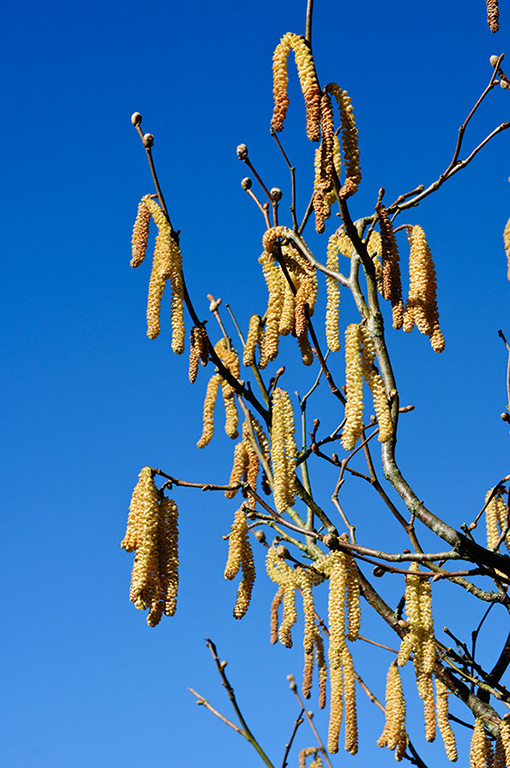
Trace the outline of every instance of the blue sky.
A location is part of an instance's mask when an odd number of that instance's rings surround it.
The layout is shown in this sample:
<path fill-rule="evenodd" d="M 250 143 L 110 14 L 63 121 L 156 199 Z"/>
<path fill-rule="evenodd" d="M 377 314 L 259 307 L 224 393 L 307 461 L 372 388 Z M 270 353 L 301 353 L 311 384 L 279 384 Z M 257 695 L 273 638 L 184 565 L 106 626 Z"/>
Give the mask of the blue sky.
<path fill-rule="evenodd" d="M 180 229 L 186 276 L 199 315 L 207 316 L 209 292 L 230 303 L 244 329 L 252 312 L 263 312 L 265 290 L 257 259 L 261 250 L 263 219 L 239 186 L 246 173 L 234 150 L 242 141 L 269 186 L 280 186 L 289 202 L 289 175 L 268 132 L 272 106 L 271 55 L 285 31 L 304 32 L 304 2 L 141 3 L 61 3 L 20 2 L 5 9 L 1 51 L 4 62 L 3 252 L 2 334 L 4 429 L 2 464 L 4 627 L 0 641 L 3 660 L 0 729 L 0 765 L 15 768 L 199 765 L 226 768 L 261 764 L 246 743 L 194 703 L 185 686 L 194 687 L 232 718 L 203 638 L 212 637 L 225 659 L 248 721 L 277 766 L 297 713 L 284 676 L 301 673 L 302 657 L 296 632 L 296 652 L 268 645 L 269 606 L 274 590 L 264 577 L 262 553 L 257 551 L 258 578 L 252 607 L 241 623 L 231 618 L 236 586 L 223 580 L 227 534 L 236 506 L 221 496 L 183 489 L 174 491 L 181 513 L 181 584 L 177 614 L 151 630 L 127 599 L 132 557 L 120 549 L 130 495 L 141 467 L 148 464 L 189 480 L 225 482 L 230 472 L 232 445 L 219 430 L 208 449 L 197 451 L 206 374 L 192 387 L 187 381 L 187 360 L 171 354 L 169 323 L 155 342 L 145 337 L 145 307 L 149 268 L 129 269 L 131 229 L 139 197 L 153 191 L 144 151 L 129 119 L 135 109 L 144 115 L 143 128 L 156 136 L 155 157 L 174 226 Z M 474 518 L 488 489 L 508 472 L 508 428 L 498 417 L 505 407 L 505 351 L 497 329 L 510 330 L 502 230 L 510 214 L 508 135 L 502 134 L 467 168 L 404 220 L 424 226 L 437 264 L 441 320 L 448 348 L 436 356 L 423 336 L 388 334 L 402 400 L 417 409 L 402 419 L 399 453 L 405 472 L 429 507 L 457 526 Z M 491 76 L 488 57 L 508 49 L 510 21 L 502 7 L 501 30 L 495 37 L 488 31 L 483 1 L 416 4 L 316 0 L 313 41 L 320 82 L 336 81 L 351 94 L 359 128 L 363 183 L 350 208 L 354 218 L 372 212 L 380 185 L 387 189 L 387 200 L 438 177 L 453 155 L 458 128 Z M 353 484 L 344 498 L 357 521 L 360 542 L 392 549 L 406 546 L 365 488 Z M 303 136 L 304 112 L 294 76 L 289 117 L 281 138 L 298 171 L 298 206 L 308 201 L 313 148 Z M 360 693 L 360 763 L 393 764 L 393 755 L 374 746 L 383 726 L 382 716 Z M 510 94 L 498 88 L 490 95 L 465 137 L 467 151 L 510 115 Z M 439 621 L 468 634 L 483 608 L 446 589 L 438 591 Z M 361 647 L 355 660 L 362 677 L 382 699 L 389 653 Z M 447 764 L 441 744 L 424 747 L 420 706 L 409 679 L 410 731 L 422 757 L 432 765 Z M 294 365 L 295 351 L 289 341 L 287 390 L 305 392 L 315 375 Z M 481 643 L 491 661 L 507 633 L 502 611 Z M 391 633 L 367 615 L 364 634 L 395 646 Z M 320 468 L 315 476 L 320 499 L 327 504 L 335 476 Z M 335 420 L 328 397 L 318 394 L 316 407 L 326 425 Z M 356 319 L 349 297 L 344 297 L 345 324 Z M 318 255 L 326 253 L 323 240 L 306 235 Z M 298 748 L 314 744 L 302 726 Z M 388 583 L 386 595 L 396 598 L 400 587 Z M 333 364 L 341 378 L 341 352 Z M 353 759 L 341 753 L 334 765 Z M 316 716 L 325 737 L 324 716 Z"/>

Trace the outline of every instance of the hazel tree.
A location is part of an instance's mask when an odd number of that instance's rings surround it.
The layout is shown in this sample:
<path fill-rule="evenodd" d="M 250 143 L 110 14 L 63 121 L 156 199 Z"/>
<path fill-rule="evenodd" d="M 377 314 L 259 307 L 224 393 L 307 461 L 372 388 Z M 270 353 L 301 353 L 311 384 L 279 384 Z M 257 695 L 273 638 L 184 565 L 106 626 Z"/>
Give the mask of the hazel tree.
<path fill-rule="evenodd" d="M 289 763 L 295 733 L 305 716 L 312 727 L 314 745 L 299 752 L 299 767 L 330 766 L 341 745 L 354 756 L 364 735 L 357 721 L 356 697 L 367 692 L 386 715 L 377 744 L 394 752 L 395 758 L 424 766 L 428 757 L 417 754 L 406 726 L 406 691 L 400 670 L 412 665 L 416 689 L 422 702 L 426 741 L 442 740 L 448 761 L 457 761 L 455 722 L 449 715 L 448 700 L 455 696 L 465 707 L 464 722 L 472 731 L 469 761 L 473 768 L 510 765 L 510 694 L 500 681 L 510 662 L 510 633 L 494 664 L 478 652 L 475 641 L 490 610 L 509 611 L 510 551 L 510 475 L 487 479 L 487 493 L 474 520 L 458 530 L 419 497 L 399 463 L 396 448 L 400 422 L 413 407 L 401 403 L 397 378 L 388 347 L 388 334 L 408 334 L 417 329 L 412 344 L 424 336 L 435 354 L 444 352 L 446 341 L 440 326 L 441 279 L 437 279 L 432 250 L 422 225 L 415 223 L 416 209 L 482 152 L 510 123 L 502 121 L 477 146 L 466 148 L 471 121 L 497 86 L 510 88 L 501 55 L 491 57 L 487 85 L 461 125 L 451 162 L 431 184 L 403 192 L 392 202 L 382 188 L 365 215 L 353 217 L 362 170 L 354 108 L 344 83 L 322 83 L 315 65 L 311 35 L 313 2 L 308 2 L 304 35 L 288 31 L 275 46 L 273 61 L 274 108 L 270 131 L 293 182 L 290 212 L 283 217 L 281 189 L 265 184 L 245 143 L 236 148 L 246 172 L 240 184 L 261 215 L 259 260 L 268 300 L 254 306 L 247 328 L 240 327 L 232 311 L 224 314 L 221 300 L 209 295 L 211 318 L 200 317 L 186 285 L 185 270 L 194 257 L 181 253 L 180 232 L 174 228 L 156 172 L 152 135 L 143 131 L 141 114 L 131 116 L 147 155 L 155 190 L 141 198 L 133 230 L 131 267 L 143 266 L 153 224 L 156 232 L 147 302 L 147 337 L 159 336 L 162 298 L 169 283 L 172 352 L 189 355 L 189 382 L 196 383 L 200 369 L 205 368 L 203 427 L 196 449 L 208 449 L 220 424 L 232 442 L 232 464 L 220 478 L 176 478 L 168 468 L 143 467 L 132 495 L 126 533 L 121 546 L 134 554 L 130 599 L 152 627 L 176 611 L 179 574 L 177 502 L 168 496 L 179 489 L 179 505 L 186 507 L 185 488 L 224 493 L 231 523 L 224 577 L 238 583 L 233 615 L 240 620 L 248 611 L 258 569 L 274 584 L 275 594 L 270 610 L 271 641 L 291 648 L 301 631 L 304 669 L 300 688 L 291 675 L 289 682 L 302 710 L 284 752 L 283 767 Z M 306 110 L 306 137 L 315 144 L 314 178 L 307 208 L 298 212 L 295 168 L 286 154 L 282 136 L 289 105 L 289 69 L 295 66 Z M 487 608 L 481 623 L 473 627 L 472 641 L 449 633 L 455 649 L 438 636 L 446 618 L 433 612 L 434 594 L 443 584 Z M 383 551 L 376 539 L 357 541 L 358 510 L 342 501 L 346 486 L 355 489 L 366 484 L 386 508 L 386 526 L 394 528 L 395 551 Z M 375 668 L 386 687 L 385 701 L 379 703 L 356 672 L 356 650 L 360 642 L 372 643 Z M 274 766 L 245 721 L 213 641 L 207 642 L 240 724 L 220 718 L 249 741 L 267 766 Z M 367 612 L 394 631 L 395 647 L 390 663 L 381 664 L 377 642 L 360 635 Z M 322 740 L 302 702 L 311 697 L 315 674 L 319 708 L 329 708 L 329 734 Z M 301 386 L 288 359 L 296 359 L 314 372 L 314 385 L 296 401 L 291 394 Z M 327 492 L 314 490 L 313 476 L 319 465 L 327 466 L 331 484 Z M 492 33 L 498 30 L 498 1 L 487 0 L 487 20 Z M 357 312 L 357 322 L 343 322 L 341 307 L 350 295 Z M 321 414 L 310 421 L 309 413 L 318 390 L 330 393 L 320 401 Z M 319 590 L 327 593 L 327 615 L 321 616 L 314 605 Z M 510 275 L 510 219 L 503 234 Z M 319 236 L 312 251 L 304 237 L 312 229 Z M 218 715 L 208 701 L 193 691 L 199 702 Z M 501 417 L 510 423 L 510 404 Z M 283 348 L 282 337 L 295 339 Z M 395 604 L 395 583 L 401 597 Z"/>

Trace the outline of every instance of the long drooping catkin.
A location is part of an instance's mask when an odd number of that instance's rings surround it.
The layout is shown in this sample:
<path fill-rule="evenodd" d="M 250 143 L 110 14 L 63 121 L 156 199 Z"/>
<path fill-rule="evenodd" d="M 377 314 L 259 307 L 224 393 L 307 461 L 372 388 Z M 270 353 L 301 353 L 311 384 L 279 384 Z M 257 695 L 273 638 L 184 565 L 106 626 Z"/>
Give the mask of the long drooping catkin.
<path fill-rule="evenodd" d="M 234 618 L 241 619 L 248 609 L 255 579 L 255 570 L 254 559 L 248 535 L 248 528 L 244 510 L 242 505 L 236 512 L 229 537 L 229 549 L 227 563 L 225 568 L 224 577 L 229 580 L 233 580 L 241 568 L 243 575 L 238 590 L 235 607 L 233 612 Z"/>
<path fill-rule="evenodd" d="M 278 132 L 282 130 L 288 107 L 289 101 L 287 90 L 288 86 L 287 60 L 290 50 L 294 51 L 296 64 L 300 83 L 306 107 L 307 136 L 312 141 L 320 141 L 320 104 L 321 94 L 317 79 L 312 53 L 304 38 L 292 33 L 286 33 L 275 50 L 273 57 L 273 76 L 274 110 L 271 126 Z"/>
<path fill-rule="evenodd" d="M 457 751 L 455 737 L 451 728 L 448 709 L 448 698 L 450 691 L 440 678 L 435 677 L 436 691 L 436 714 L 437 722 L 444 744 L 446 754 L 449 760 L 453 762 L 457 760 Z"/>
<path fill-rule="evenodd" d="M 362 357 L 362 366 L 363 376 L 371 391 L 374 406 L 379 426 L 379 433 L 378 440 L 383 443 L 388 441 L 393 436 L 393 425 L 387 397 L 383 381 L 380 375 L 375 368 L 374 363 L 375 355 L 375 351 L 371 336 L 365 326 L 359 326 L 363 344 Z"/>
<path fill-rule="evenodd" d="M 178 510 L 174 500 L 161 497 L 153 480 L 151 467 L 145 467 L 140 472 L 139 481 L 135 487 L 131 501 L 126 534 L 120 546 L 129 551 L 135 551 L 130 590 L 130 599 L 138 609 L 150 609 L 147 618 L 148 626 L 156 626 L 164 613 L 173 616 L 176 607 L 178 584 Z"/>
<path fill-rule="evenodd" d="M 432 348 L 437 352 L 443 352 L 445 342 L 439 324 L 439 315 L 436 296 L 436 274 L 431 252 L 428 246 L 424 231 L 420 226 L 415 225 L 408 234 L 410 246 L 409 266 L 410 280 L 409 293 L 404 310 L 403 323 L 403 329 L 406 333 L 411 331 L 415 324 L 421 333 L 429 336 Z"/>
<path fill-rule="evenodd" d="M 132 235 L 132 256 L 130 264 L 133 268 L 139 267 L 145 258 L 148 242 L 149 229 L 150 221 L 150 212 L 146 204 L 144 198 L 139 203 Z"/>
<path fill-rule="evenodd" d="M 235 392 L 233 388 L 225 379 L 221 378 L 221 388 L 224 401 L 226 421 L 225 422 L 225 433 L 234 440 L 238 437 L 238 415 L 235 398 Z M 238 380 L 240 373 L 240 367 L 238 355 L 225 338 L 221 338 L 215 346 L 215 350 L 218 356 L 222 361 L 233 376 Z"/>
<path fill-rule="evenodd" d="M 393 313 L 393 326 L 396 330 L 402 327 L 403 319 L 403 311 L 402 290 L 400 268 L 399 263 L 400 259 L 396 240 L 392 225 L 387 213 L 386 209 L 381 203 L 376 207 L 379 223 L 381 240 L 382 276 L 382 292 L 383 298 L 390 301 Z"/>
<path fill-rule="evenodd" d="M 296 462 L 297 448 L 294 436 L 295 430 L 293 410 L 288 393 L 278 387 L 274 392 L 272 398 L 271 452 L 273 476 L 273 490 L 275 505 L 278 512 L 282 515 L 288 507 L 293 505 L 295 500 L 294 477 Z"/>
<path fill-rule="evenodd" d="M 362 353 L 362 337 L 359 324 L 350 324 L 345 332 L 346 391 L 345 424 L 341 439 L 344 450 L 352 450 L 363 431 L 363 373 L 361 351 Z"/>
<path fill-rule="evenodd" d="M 158 228 L 154 254 L 152 271 L 150 280 L 147 313 L 148 328 L 147 335 L 152 339 L 156 338 L 160 331 L 159 319 L 161 300 L 166 283 L 170 278 L 172 291 L 171 300 L 172 350 L 177 354 L 181 354 L 184 350 L 184 339 L 185 335 L 183 315 L 184 290 L 182 275 L 182 256 L 179 246 L 174 237 L 169 221 L 157 202 L 148 195 L 143 198 L 144 203 L 150 212 Z"/>
<path fill-rule="evenodd" d="M 405 714 L 406 708 L 398 666 L 393 661 L 388 671 L 386 683 L 385 714 L 385 724 L 383 732 L 377 742 L 379 747 L 388 747 L 392 752 L 403 739 L 407 740 L 406 735 Z"/>
<path fill-rule="evenodd" d="M 328 734 L 328 751 L 335 754 L 338 750 L 338 741 L 343 712 L 342 652 L 346 644 L 345 637 L 345 606 L 346 584 L 345 553 L 336 551 L 331 553 L 330 560 L 328 610 L 329 630 L 330 634 L 329 641 L 330 696 L 330 714 Z"/>
<path fill-rule="evenodd" d="M 492 761 L 491 746 L 485 731 L 482 720 L 476 717 L 470 747 L 470 768 L 491 768 Z"/>
<path fill-rule="evenodd" d="M 214 434 L 214 411 L 218 390 L 220 385 L 221 377 L 219 374 L 214 374 L 209 381 L 207 387 L 203 410 L 203 429 L 201 437 L 197 444 L 197 448 L 202 448 L 209 444 Z"/>
<path fill-rule="evenodd" d="M 338 193 L 340 197 L 346 199 L 356 192 L 361 181 L 362 176 L 359 161 L 358 128 L 357 128 L 351 100 L 346 91 L 342 90 L 336 83 L 329 83 L 324 90 L 334 96 L 337 102 L 340 114 L 341 121 L 342 143 L 343 154 L 346 177 L 343 184 Z"/>
<path fill-rule="evenodd" d="M 259 341 L 260 336 L 261 320 L 260 316 L 255 314 L 250 318 L 248 332 L 243 354 L 243 365 L 249 367 L 255 364 L 255 351 Z"/>

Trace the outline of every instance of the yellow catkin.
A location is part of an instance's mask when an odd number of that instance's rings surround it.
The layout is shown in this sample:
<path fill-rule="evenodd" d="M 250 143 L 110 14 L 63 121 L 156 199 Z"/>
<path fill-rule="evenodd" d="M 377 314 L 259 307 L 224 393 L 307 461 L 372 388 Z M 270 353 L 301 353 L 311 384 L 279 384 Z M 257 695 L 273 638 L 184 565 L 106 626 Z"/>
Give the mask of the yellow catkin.
<path fill-rule="evenodd" d="M 202 448 L 209 444 L 214 434 L 214 411 L 218 390 L 220 383 L 222 377 L 218 374 L 214 374 L 209 381 L 204 402 L 203 415 L 203 430 L 202 435 L 197 444 L 197 448 Z"/>
<path fill-rule="evenodd" d="M 505 756 L 506 762 L 506 766 L 510 765 L 510 725 L 504 718 L 499 724 L 499 737 L 502 744 Z"/>
<path fill-rule="evenodd" d="M 351 555 L 345 554 L 346 576 L 346 600 L 347 622 L 347 638 L 351 641 L 357 640 L 359 633 L 361 616 L 360 599 L 360 590 L 357 567 L 354 559 Z"/>
<path fill-rule="evenodd" d="M 398 248 L 392 224 L 385 208 L 381 203 L 376 208 L 379 222 L 381 242 L 382 280 L 382 292 L 383 298 L 390 301 L 392 307 L 393 317 L 393 326 L 396 330 L 402 327 L 403 319 L 403 307 L 401 277 L 399 261 L 400 261 Z"/>
<path fill-rule="evenodd" d="M 239 436 L 237 428 L 239 419 L 235 399 L 235 392 L 233 388 L 223 377 L 221 380 L 221 389 L 224 401 L 225 411 L 225 432 L 230 438 L 235 439 Z M 240 374 L 240 366 L 238 356 L 236 352 L 223 337 L 215 346 L 215 351 L 226 367 L 237 380 Z"/>
<path fill-rule="evenodd" d="M 410 630 L 403 638 L 397 658 L 397 665 L 404 666 L 409 658 L 417 641 L 416 639 L 420 622 L 420 613 L 418 587 L 419 587 L 419 578 L 415 574 L 418 570 L 417 564 L 411 563 L 409 570 L 409 574 L 406 576 L 405 601 L 407 622 Z"/>
<path fill-rule="evenodd" d="M 507 276 L 510 281 L 510 217 L 505 226 L 503 236 L 504 242 L 504 246 L 507 259 Z"/>
<path fill-rule="evenodd" d="M 157 581 L 159 573 L 158 552 L 158 526 L 159 504 L 158 492 L 151 473 L 146 470 L 150 468 L 143 468 L 143 485 L 141 491 L 141 500 L 136 548 L 130 590 L 130 599 L 138 609 L 146 609 L 151 603 L 158 585 Z"/>
<path fill-rule="evenodd" d="M 272 399 L 271 452 L 271 456 L 273 475 L 273 490 L 276 509 L 281 515 L 288 506 L 292 506 L 295 500 L 294 477 L 296 462 L 297 448 L 294 436 L 295 430 L 293 410 L 288 393 L 280 388 L 275 388 Z"/>
<path fill-rule="evenodd" d="M 345 331 L 346 391 L 345 424 L 341 440 L 344 449 L 349 451 L 353 449 L 363 430 L 363 379 L 361 354 L 362 348 L 362 338 L 359 324 L 350 324 Z"/>
<path fill-rule="evenodd" d="M 393 432 L 393 425 L 387 397 L 383 381 L 380 375 L 376 370 L 373 363 L 375 356 L 374 346 L 370 335 L 366 327 L 362 326 L 360 332 L 363 341 L 362 360 L 362 365 L 363 375 L 371 391 L 374 406 L 379 426 L 379 432 L 378 441 L 384 443 L 391 439 Z"/>
<path fill-rule="evenodd" d="M 434 351 L 439 352 L 443 351 L 445 345 L 444 338 L 439 326 L 439 315 L 436 296 L 436 273 L 430 250 L 423 229 L 416 224 L 408 234 L 410 246 L 409 266 L 410 280 L 409 295 L 404 309 L 403 328 L 405 332 L 411 332 L 415 323 L 420 332 L 429 336 Z"/>
<path fill-rule="evenodd" d="M 159 205 L 149 195 L 142 199 L 150 212 L 158 228 L 155 247 L 153 265 L 149 287 L 149 292 L 147 313 L 148 327 L 147 335 L 152 339 L 159 335 L 159 317 L 162 294 L 168 278 L 171 282 L 171 313 L 172 335 L 172 349 L 177 354 L 181 354 L 184 350 L 184 341 L 185 335 L 183 315 L 184 291 L 182 276 L 182 256 L 179 246 L 175 240 L 168 220 Z"/>
<path fill-rule="evenodd" d="M 229 486 L 235 486 L 242 482 L 246 475 L 249 461 L 247 447 L 244 439 L 236 445 L 234 452 L 234 457 L 233 466 L 229 481 Z M 236 494 L 238 489 L 225 491 L 225 496 L 228 498 L 233 498 Z"/>
<path fill-rule="evenodd" d="M 128 552 L 134 551 L 138 545 L 140 534 L 141 521 L 143 516 L 144 498 L 145 488 L 152 478 L 152 469 L 147 466 L 142 469 L 139 475 L 139 479 L 134 489 L 130 503 L 127 527 L 125 536 L 120 546 Z"/>
<path fill-rule="evenodd" d="M 249 367 L 255 364 L 255 351 L 258 343 L 261 320 L 260 316 L 255 314 L 250 318 L 248 332 L 243 354 L 243 365 Z"/>
<path fill-rule="evenodd" d="M 299 752 L 299 768 L 306 768 L 306 757 L 316 754 L 316 748 L 312 747 L 303 749 Z"/>
<path fill-rule="evenodd" d="M 279 640 L 286 647 L 292 647 L 291 629 L 297 620 L 297 615 L 295 605 L 295 587 L 294 572 L 292 568 L 285 562 L 283 558 L 279 557 L 276 548 L 272 547 L 267 551 L 266 564 L 266 568 L 269 578 L 283 588 L 283 615 L 281 624 L 278 633 Z"/>
<path fill-rule="evenodd" d="M 233 614 L 236 619 L 242 618 L 248 609 L 255 578 L 255 571 L 253 554 L 248 536 L 248 528 L 244 510 L 241 506 L 236 513 L 229 537 L 229 549 L 227 562 L 224 573 L 226 579 L 233 580 L 241 567 L 243 575 L 239 586 Z"/>
<path fill-rule="evenodd" d="M 470 768 L 490 768 L 491 762 L 491 747 L 484 728 L 482 720 L 476 717 L 470 747 Z"/>
<path fill-rule="evenodd" d="M 193 326 L 190 335 L 189 381 L 193 384 L 196 380 L 199 362 L 204 366 L 207 365 L 209 355 L 208 352 L 208 341 L 207 334 L 203 326 Z"/>
<path fill-rule="evenodd" d="M 318 141 L 320 137 L 320 105 L 321 93 L 318 83 L 311 51 L 304 38 L 292 33 L 286 33 L 275 50 L 273 57 L 273 78 L 274 110 L 271 124 L 275 131 L 282 131 L 289 103 L 287 90 L 288 86 L 287 59 L 291 49 L 294 51 L 299 80 L 305 101 L 306 109 L 307 135 L 311 141 Z"/>
<path fill-rule="evenodd" d="M 275 645 L 278 640 L 278 624 L 279 626 L 278 611 L 279 607 L 283 599 L 284 593 L 284 587 L 280 585 L 271 604 L 270 619 L 270 643 Z"/>
<path fill-rule="evenodd" d="M 380 233 L 375 230 L 372 230 L 367 241 L 365 241 L 368 254 L 374 263 L 376 275 L 376 282 L 378 290 L 381 295 L 383 294 L 383 271 L 381 259 L 382 257 L 382 241 Z"/>
<path fill-rule="evenodd" d="M 505 751 L 500 735 L 498 734 L 495 745 L 492 768 L 507 768 L 508 763 L 507 763 Z"/>
<path fill-rule="evenodd" d="M 488 500 L 494 489 L 487 492 L 485 499 L 486 506 L 485 511 L 487 542 L 487 546 L 490 550 L 495 548 L 499 540 L 500 533 L 498 529 L 498 521 L 499 523 L 497 507 L 494 496 L 488 503 Z"/>
<path fill-rule="evenodd" d="M 339 192 L 340 197 L 346 199 L 356 192 L 361 181 L 362 176 L 359 161 L 358 130 L 356 126 L 355 118 L 350 98 L 346 91 L 342 90 L 336 83 L 330 83 L 324 89 L 327 93 L 331 93 L 335 98 L 337 102 L 340 114 L 341 121 L 342 143 L 345 171 L 346 174 L 344 182 Z"/>
<path fill-rule="evenodd" d="M 322 136 L 321 143 L 315 155 L 315 173 L 313 203 L 316 219 L 316 232 L 321 233 L 325 230 L 324 220 L 330 217 L 329 193 L 334 192 L 335 181 L 334 177 L 335 167 L 335 136 L 332 103 L 328 93 L 323 93 L 321 100 L 321 118 L 320 122 Z"/>
<path fill-rule="evenodd" d="M 339 324 L 340 288 L 338 281 L 335 278 L 328 275 L 326 276 L 327 294 L 326 321 L 326 339 L 328 347 L 333 353 L 340 349 Z M 327 251 L 327 260 L 326 264 L 327 268 L 335 272 L 339 272 L 339 265 L 336 233 L 329 239 Z"/>
<path fill-rule="evenodd" d="M 355 689 L 355 676 L 351 653 L 346 645 L 342 648 L 342 663 L 344 683 L 344 708 L 345 730 L 345 750 L 354 755 L 358 750 L 358 740 L 357 717 Z"/>
<path fill-rule="evenodd" d="M 338 738 L 342 720 L 343 706 L 342 652 L 346 644 L 345 637 L 345 612 L 346 580 L 345 556 L 343 552 L 333 551 L 330 556 L 328 611 L 329 630 L 330 634 L 329 643 L 330 695 L 330 714 L 328 736 L 328 751 L 335 754 L 338 750 Z"/>
<path fill-rule="evenodd" d="M 279 342 L 279 325 L 283 304 L 284 296 L 282 290 L 282 285 L 280 273 L 280 268 L 268 253 L 265 250 L 259 259 L 262 266 L 264 276 L 268 290 L 268 308 L 267 306 L 264 334 L 261 346 L 261 360 L 273 360 L 278 356 Z"/>
<path fill-rule="evenodd" d="M 499 5 L 498 0 L 486 0 L 487 16 L 487 21 L 491 32 L 496 33 L 499 29 Z"/>
<path fill-rule="evenodd" d="M 148 241 L 150 218 L 150 212 L 143 198 L 138 207 L 137 214 L 133 228 L 132 239 L 132 256 L 130 264 L 133 268 L 139 267 L 145 258 Z"/>
<path fill-rule="evenodd" d="M 434 689 L 431 675 L 426 677 L 427 683 L 427 687 L 426 694 L 423 700 L 424 704 L 425 737 L 427 742 L 434 742 L 436 735 L 435 704 L 434 695 Z"/>
<path fill-rule="evenodd" d="M 313 650 L 310 654 L 305 651 L 304 656 L 304 665 L 303 674 L 302 691 L 304 698 L 309 699 L 311 696 L 312 681 L 313 675 L 314 661 L 314 657 Z"/>
<path fill-rule="evenodd" d="M 319 752 L 317 750 L 314 760 L 309 764 L 309 768 L 323 768 L 324 764 L 321 756 Z"/>
<path fill-rule="evenodd" d="M 385 725 L 382 733 L 377 742 L 379 747 L 387 747 L 393 751 L 402 740 L 406 738 L 405 711 L 405 702 L 403 694 L 402 685 L 398 667 L 395 663 L 392 663 L 388 671 L 386 682 L 385 711 Z"/>
<path fill-rule="evenodd" d="M 448 704 L 448 698 L 450 691 L 443 681 L 436 677 L 435 679 L 436 689 L 436 714 L 437 724 L 443 740 L 446 754 L 450 761 L 455 762 L 458 758 L 455 737 L 451 728 L 449 717 Z"/>

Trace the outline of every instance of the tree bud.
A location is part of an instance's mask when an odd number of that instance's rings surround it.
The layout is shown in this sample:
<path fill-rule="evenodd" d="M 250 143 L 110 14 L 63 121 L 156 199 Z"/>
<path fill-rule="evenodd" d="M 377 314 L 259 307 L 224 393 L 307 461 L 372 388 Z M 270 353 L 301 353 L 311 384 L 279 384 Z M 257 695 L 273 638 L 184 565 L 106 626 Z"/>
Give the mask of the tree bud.
<path fill-rule="evenodd" d="M 282 198 L 283 194 L 281 190 L 280 189 L 275 187 L 270 190 L 270 194 L 271 198 L 274 202 L 279 202 Z"/>
<path fill-rule="evenodd" d="M 491 55 L 493 56 L 490 56 L 490 63 L 493 68 L 495 68 L 498 62 L 499 58 L 499 57 L 495 55 Z"/>
<path fill-rule="evenodd" d="M 239 158 L 242 160 L 246 159 L 248 156 L 248 149 L 246 145 L 245 144 L 241 144 L 237 146 L 236 152 Z"/>
<path fill-rule="evenodd" d="M 143 136 L 143 143 L 146 148 L 151 148 L 154 144 L 154 136 L 148 133 Z"/>
<path fill-rule="evenodd" d="M 251 178 L 247 177 L 246 177 L 242 179 L 241 184 L 243 190 L 248 191 L 252 186 L 252 182 Z"/>
<path fill-rule="evenodd" d="M 133 126 L 137 126 L 141 124 L 142 120 L 142 115 L 138 112 L 136 112 L 132 114 L 131 119 Z"/>

